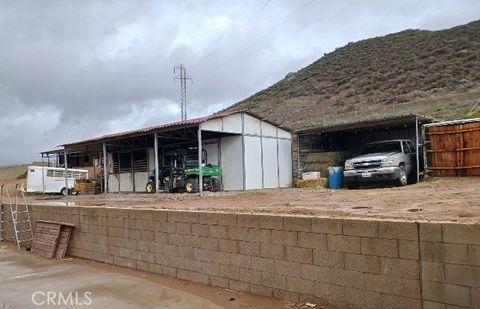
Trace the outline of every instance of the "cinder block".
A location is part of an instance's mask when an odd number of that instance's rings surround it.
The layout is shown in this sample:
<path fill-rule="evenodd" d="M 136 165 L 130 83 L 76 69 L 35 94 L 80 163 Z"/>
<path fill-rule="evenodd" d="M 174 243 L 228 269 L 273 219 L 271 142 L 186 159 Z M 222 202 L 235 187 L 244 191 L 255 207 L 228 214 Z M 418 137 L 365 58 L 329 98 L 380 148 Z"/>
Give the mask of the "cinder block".
<path fill-rule="evenodd" d="M 240 273 L 242 269 L 238 267 L 234 266 L 224 265 L 219 265 L 219 276 L 222 277 L 230 279 L 239 280 L 240 275 L 238 274 Z"/>
<path fill-rule="evenodd" d="M 183 234 L 192 234 L 192 227 L 190 223 L 175 223 L 176 233 Z"/>
<path fill-rule="evenodd" d="M 346 287 L 318 282 L 315 285 L 314 296 L 327 301 L 329 305 L 333 305 L 335 307 L 344 308 L 346 305 Z"/>
<path fill-rule="evenodd" d="M 455 284 L 472 287 L 480 287 L 480 267 L 470 266 L 464 265 L 444 264 L 445 274 L 445 282 L 448 283 Z"/>
<path fill-rule="evenodd" d="M 347 219 L 343 221 L 343 234 L 346 235 L 355 236 L 378 237 L 378 221 L 362 220 L 355 220 Z"/>
<path fill-rule="evenodd" d="M 228 279 L 216 276 L 210 276 L 210 284 L 213 286 L 215 286 L 223 288 L 228 288 Z"/>
<path fill-rule="evenodd" d="M 262 280 L 261 271 L 254 270 L 248 269 L 242 269 L 239 273 L 239 275 L 240 281 L 247 282 L 251 284 L 261 284 L 262 282 Z"/>
<path fill-rule="evenodd" d="M 238 214 L 237 217 L 237 225 L 241 227 L 257 228 L 259 225 L 259 220 L 258 216 L 249 214 Z"/>
<path fill-rule="evenodd" d="M 187 211 L 183 212 L 183 222 L 188 223 L 198 223 L 199 221 L 199 213 L 190 211 Z"/>
<path fill-rule="evenodd" d="M 442 303 L 457 305 L 465 307 L 470 307 L 470 293 L 469 288 L 456 285 L 447 284 L 428 281 L 423 281 L 423 298 L 426 300 Z"/>
<path fill-rule="evenodd" d="M 327 283 L 331 283 L 331 270 L 335 270 L 332 268 L 328 267 L 324 267 L 313 265 L 301 264 L 301 272 L 302 278 L 307 279 L 313 281 L 317 281 Z"/>
<path fill-rule="evenodd" d="M 287 275 L 287 290 L 294 292 L 306 294 L 313 295 L 314 291 L 314 287 L 315 283 L 313 281 L 292 277 L 288 277 Z"/>
<path fill-rule="evenodd" d="M 335 234 L 342 234 L 342 220 L 338 219 L 324 218 L 312 218 L 312 226 L 311 228 L 312 232 L 316 233 Z"/>
<path fill-rule="evenodd" d="M 423 305 L 423 309 L 446 309 L 446 305 L 442 303 L 438 303 L 429 301 L 424 301 Z"/>
<path fill-rule="evenodd" d="M 476 288 L 470 288 L 471 300 L 471 304 L 473 308 L 480 308 L 480 288 L 478 287 Z"/>
<path fill-rule="evenodd" d="M 294 231 L 283 231 L 273 230 L 271 231 L 272 235 L 272 243 L 274 244 L 292 246 L 297 246 L 298 244 L 298 235 L 297 237 L 298 232 Z"/>
<path fill-rule="evenodd" d="M 419 258 L 419 245 L 417 241 L 401 240 L 399 240 L 399 257 L 405 259 L 409 259 L 418 260 Z"/>
<path fill-rule="evenodd" d="M 231 254 L 230 257 L 230 265 L 245 268 L 251 268 L 251 256 L 245 255 L 235 254 Z"/>
<path fill-rule="evenodd" d="M 192 224 L 191 229 L 191 233 L 192 235 L 205 236 L 209 236 L 209 225 L 205 224 Z"/>
<path fill-rule="evenodd" d="M 267 229 L 249 228 L 248 231 L 248 240 L 254 242 L 268 243 L 272 243 L 272 230 Z"/>
<path fill-rule="evenodd" d="M 125 257 L 118 256 L 114 256 L 114 259 L 113 264 L 116 265 L 124 267 L 132 268 L 136 268 L 136 262 L 134 259 L 130 259 Z"/>
<path fill-rule="evenodd" d="M 154 209 L 153 214 L 154 221 L 159 222 L 164 222 L 168 221 L 168 215 L 167 211 L 163 210 L 155 210 Z"/>
<path fill-rule="evenodd" d="M 227 236 L 227 228 L 226 226 L 214 225 L 210 225 L 209 228 L 209 234 L 211 237 L 226 238 Z"/>
<path fill-rule="evenodd" d="M 233 240 L 242 240 L 246 241 L 249 240 L 248 229 L 249 228 L 233 226 L 229 226 L 227 230 L 228 231 L 228 235 L 227 238 Z"/>
<path fill-rule="evenodd" d="M 169 222 L 158 222 L 157 225 L 157 231 L 168 233 L 175 233 L 175 223 Z"/>
<path fill-rule="evenodd" d="M 442 224 L 443 234 L 443 242 L 459 243 L 480 245 L 480 224 L 460 224 L 450 223 L 448 224 Z"/>
<path fill-rule="evenodd" d="M 443 241 L 442 234 L 442 228 L 441 224 L 437 223 L 419 223 L 420 242 L 421 241 L 441 242 Z"/>
<path fill-rule="evenodd" d="M 407 240 L 418 241 L 418 232 L 417 223 L 411 222 L 397 222 L 379 221 L 379 238 L 398 239 L 402 239 Z"/>
<path fill-rule="evenodd" d="M 265 272 L 275 273 L 275 261 L 276 260 L 272 259 L 257 257 L 252 257 L 251 261 L 252 267 L 252 269 L 260 271 Z"/>
<path fill-rule="evenodd" d="M 217 216 L 217 220 L 219 225 L 232 226 L 236 226 L 237 224 L 237 216 L 236 214 L 228 213 L 218 213 Z"/>
<path fill-rule="evenodd" d="M 262 286 L 264 285 L 251 284 L 250 287 L 250 291 L 252 294 L 264 296 L 269 297 L 271 297 L 273 289 L 268 287 Z"/>
<path fill-rule="evenodd" d="M 204 274 L 202 274 L 188 270 L 178 269 L 177 272 L 177 278 L 190 281 L 197 282 L 205 284 L 209 284 L 209 276 Z"/>
<path fill-rule="evenodd" d="M 463 244 L 436 243 L 427 242 L 420 242 L 420 248 L 422 259 L 427 261 L 444 262 L 448 263 L 465 264 L 468 262 L 468 258 L 467 245 Z"/>
<path fill-rule="evenodd" d="M 218 251 L 219 249 L 219 240 L 221 240 L 217 238 L 201 237 L 197 237 L 198 241 L 196 246 L 191 246 L 194 247 L 200 247 L 200 248 L 214 251 Z M 186 242 L 188 235 L 185 235 L 184 238 L 184 245 L 187 245 Z"/>
<path fill-rule="evenodd" d="M 285 247 L 281 245 L 277 245 L 269 244 L 262 243 L 260 247 L 260 254 L 262 257 L 278 259 L 282 260 L 285 259 Z"/>
<path fill-rule="evenodd" d="M 219 251 L 229 252 L 234 253 L 238 253 L 239 250 L 237 241 L 233 240 L 219 239 L 218 242 Z"/>
<path fill-rule="evenodd" d="M 179 234 L 169 234 L 169 244 L 174 245 L 183 245 L 184 243 L 183 235 Z"/>
<path fill-rule="evenodd" d="M 362 254 L 373 255 L 377 256 L 398 257 L 399 252 L 398 245 L 398 241 L 389 239 L 371 238 L 361 238 L 361 249 Z"/>
<path fill-rule="evenodd" d="M 242 241 L 238 241 L 238 252 L 239 254 L 255 256 L 260 256 L 260 250 L 261 244 L 259 243 Z"/>
<path fill-rule="evenodd" d="M 313 261 L 315 265 L 326 267 L 339 268 L 343 268 L 344 266 L 343 254 L 344 253 L 331 251 L 315 249 L 313 251 Z"/>
<path fill-rule="evenodd" d="M 209 275 L 218 276 L 219 274 L 219 265 L 221 264 L 206 262 L 201 262 L 201 273 L 207 274 Z"/>
<path fill-rule="evenodd" d="M 388 276 L 372 274 L 365 274 L 365 279 L 366 289 L 369 290 L 378 292 L 383 293 L 414 298 L 420 298 L 420 283 L 418 280 L 410 279 Z"/>
<path fill-rule="evenodd" d="M 167 218 L 169 222 L 183 222 L 183 212 L 181 211 L 175 211 L 169 210 L 167 213 Z"/>
<path fill-rule="evenodd" d="M 380 273 L 380 266 L 379 257 L 375 256 L 362 255 L 356 254 L 349 254 L 345 253 L 345 269 L 359 271 L 367 273 Z"/>
<path fill-rule="evenodd" d="M 381 294 L 377 292 L 368 291 L 363 289 L 359 289 L 348 287 L 346 287 L 346 301 L 347 305 L 354 308 L 358 308 L 373 309 L 381 308 Z"/>
<path fill-rule="evenodd" d="M 184 269 L 200 273 L 202 273 L 202 263 L 203 262 L 199 261 L 191 259 L 184 259 Z M 207 263 L 208 262 L 204 262 L 203 263 Z"/>
<path fill-rule="evenodd" d="M 426 261 L 422 261 L 422 279 L 430 281 L 445 282 L 444 265 L 443 263 L 439 263 Z"/>
<path fill-rule="evenodd" d="M 286 216 L 284 218 L 284 230 L 291 231 L 295 231 L 310 232 L 311 230 L 311 218 L 307 217 Z"/>
<path fill-rule="evenodd" d="M 333 269 L 332 267 L 330 277 L 331 283 L 337 285 L 357 288 L 362 289 L 364 288 L 364 274 L 361 272 L 349 270 L 339 269 Z"/>
<path fill-rule="evenodd" d="M 272 296 L 273 298 L 290 301 L 291 302 L 297 303 L 299 299 L 299 293 L 287 291 L 282 289 L 273 289 Z"/>
<path fill-rule="evenodd" d="M 286 289 L 286 276 L 267 272 L 262 272 L 262 284 L 268 287 L 270 287 L 280 289 Z"/>
<path fill-rule="evenodd" d="M 279 260 L 275 260 L 275 273 L 289 276 L 293 277 L 300 278 L 302 277 L 301 266 L 299 263 L 295 262 L 283 261 Z"/>
<path fill-rule="evenodd" d="M 327 235 L 327 242 L 328 250 L 341 252 L 356 253 L 360 253 L 360 237 L 349 236 L 339 235 Z"/>
<path fill-rule="evenodd" d="M 285 256 L 286 260 L 298 262 L 306 264 L 312 264 L 313 262 L 313 249 L 307 248 L 290 247 L 286 247 L 285 250 Z"/>
<path fill-rule="evenodd" d="M 226 265 L 230 265 L 230 254 L 225 252 L 217 252 L 208 250 L 200 249 L 194 249 L 194 258 L 197 260 L 201 261 L 218 263 Z"/>
<path fill-rule="evenodd" d="M 419 267 L 419 262 L 415 260 L 411 260 L 392 258 L 388 258 L 380 257 L 380 273 L 384 275 L 407 278 L 415 279 L 419 279 L 420 272 Z"/>
<path fill-rule="evenodd" d="M 229 289 L 242 292 L 247 292 L 247 294 L 250 290 L 250 284 L 242 281 L 232 280 L 230 278 L 229 283 Z"/>
<path fill-rule="evenodd" d="M 258 216 L 259 222 L 259 227 L 261 228 L 277 230 L 283 230 L 283 217 L 278 216 L 266 215 L 260 215 Z"/>
<path fill-rule="evenodd" d="M 478 266 L 480 266 L 480 246 L 470 245 L 468 245 L 468 264 Z"/>
<path fill-rule="evenodd" d="M 205 213 L 202 212 L 198 213 L 199 222 L 197 223 L 210 225 L 214 225 L 218 224 L 217 215 L 216 213 Z"/>
<path fill-rule="evenodd" d="M 298 235 L 298 246 L 301 247 L 305 248 L 322 249 L 326 250 L 327 246 L 326 235 L 322 234 L 312 233 L 299 232 Z"/>
<path fill-rule="evenodd" d="M 382 308 L 389 309 L 405 308 L 412 309 L 420 309 L 422 308 L 422 304 L 420 299 L 416 299 L 385 294 L 382 294 Z"/>

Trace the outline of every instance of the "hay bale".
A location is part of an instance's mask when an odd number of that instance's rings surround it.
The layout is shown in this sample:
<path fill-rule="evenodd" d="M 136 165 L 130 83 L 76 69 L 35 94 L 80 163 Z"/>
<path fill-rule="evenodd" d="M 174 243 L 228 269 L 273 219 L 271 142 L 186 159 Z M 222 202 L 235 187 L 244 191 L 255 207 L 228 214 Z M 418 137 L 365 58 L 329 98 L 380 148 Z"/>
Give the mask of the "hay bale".
<path fill-rule="evenodd" d="M 327 188 L 328 184 L 327 178 L 317 178 L 319 179 L 303 180 L 297 180 L 295 183 L 295 187 L 298 188 Z"/>

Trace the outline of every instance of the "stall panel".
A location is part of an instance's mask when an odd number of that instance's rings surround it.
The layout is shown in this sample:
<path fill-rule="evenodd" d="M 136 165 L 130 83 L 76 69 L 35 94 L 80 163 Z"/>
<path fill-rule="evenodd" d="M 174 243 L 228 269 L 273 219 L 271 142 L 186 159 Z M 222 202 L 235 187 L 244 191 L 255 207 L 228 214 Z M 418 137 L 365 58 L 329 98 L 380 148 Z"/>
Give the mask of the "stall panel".
<path fill-rule="evenodd" d="M 146 172 L 136 172 L 134 175 L 135 188 L 135 192 L 146 192 L 146 185 L 148 181 L 148 173 Z"/>
<path fill-rule="evenodd" d="M 275 188 L 279 186 L 278 169 L 277 144 L 277 139 L 271 138 L 262 138 L 263 149 L 263 153 L 264 183 L 264 188 Z"/>
<path fill-rule="evenodd" d="M 243 190 L 243 159 L 242 148 L 242 136 L 232 136 L 230 137 L 225 137 L 221 139 L 222 166 L 223 172 L 223 182 L 224 190 Z"/>
<path fill-rule="evenodd" d="M 221 132 L 223 129 L 222 119 L 220 118 L 221 119 L 216 119 L 210 120 L 206 122 L 201 124 L 200 126 L 202 130 L 210 131 L 214 131 Z"/>
<path fill-rule="evenodd" d="M 242 133 L 242 118 L 241 114 L 236 114 L 223 118 L 223 131 L 225 132 L 238 133 Z"/>
<path fill-rule="evenodd" d="M 133 190 L 133 178 L 131 173 L 121 173 L 119 174 L 120 182 L 120 191 L 123 192 L 132 192 Z"/>
<path fill-rule="evenodd" d="M 215 165 L 219 165 L 219 155 L 218 142 L 205 142 L 202 147 L 207 153 L 207 164 Z"/>
<path fill-rule="evenodd" d="M 110 174 L 108 178 L 108 192 L 114 193 L 115 192 L 119 192 L 119 179 L 117 174 Z"/>
<path fill-rule="evenodd" d="M 279 151 L 278 155 L 279 161 L 279 165 L 280 187 L 292 187 L 292 161 L 291 140 L 278 140 L 278 147 Z"/>
<path fill-rule="evenodd" d="M 246 189 L 262 189 L 262 161 L 260 160 L 261 156 L 261 141 L 259 137 L 255 137 L 245 136 L 245 161 L 246 183 Z"/>
<path fill-rule="evenodd" d="M 274 126 L 268 123 L 262 121 L 261 124 L 262 132 L 262 136 L 272 137 L 276 137 L 277 135 L 277 128 Z"/>

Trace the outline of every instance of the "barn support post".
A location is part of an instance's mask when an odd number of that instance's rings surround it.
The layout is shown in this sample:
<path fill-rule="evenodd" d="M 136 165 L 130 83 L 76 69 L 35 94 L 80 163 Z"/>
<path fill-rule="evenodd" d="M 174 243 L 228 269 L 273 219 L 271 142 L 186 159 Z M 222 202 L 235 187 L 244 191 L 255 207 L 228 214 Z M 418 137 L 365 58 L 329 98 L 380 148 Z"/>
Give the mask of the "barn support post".
<path fill-rule="evenodd" d="M 67 150 L 65 145 L 64 148 L 64 172 L 65 180 L 66 196 L 70 195 L 69 194 L 68 181 L 68 169 L 67 154 Z"/>
<path fill-rule="evenodd" d="M 158 133 L 154 133 L 154 156 L 155 180 L 154 179 L 155 186 L 155 192 L 158 193 L 159 191 L 159 163 L 158 156 L 159 158 L 158 147 Z"/>
<path fill-rule="evenodd" d="M 415 121 L 415 129 L 416 135 L 415 139 L 416 145 L 416 182 L 418 183 L 420 180 L 420 168 L 419 163 L 420 165 L 419 154 L 419 128 L 418 130 L 419 123 L 418 116 L 416 116 Z"/>
<path fill-rule="evenodd" d="M 107 161 L 107 157 L 106 142 L 103 142 L 103 167 L 104 189 L 104 193 L 107 194 L 108 192 L 108 172 Z"/>
<path fill-rule="evenodd" d="M 45 192 L 45 181 L 44 164 L 44 153 L 41 153 L 42 171 L 42 193 L 44 196 Z"/>
<path fill-rule="evenodd" d="M 203 194 L 203 180 L 202 161 L 202 133 L 201 128 L 199 125 L 197 137 L 198 137 L 198 158 L 199 178 L 199 191 L 201 197 Z"/>

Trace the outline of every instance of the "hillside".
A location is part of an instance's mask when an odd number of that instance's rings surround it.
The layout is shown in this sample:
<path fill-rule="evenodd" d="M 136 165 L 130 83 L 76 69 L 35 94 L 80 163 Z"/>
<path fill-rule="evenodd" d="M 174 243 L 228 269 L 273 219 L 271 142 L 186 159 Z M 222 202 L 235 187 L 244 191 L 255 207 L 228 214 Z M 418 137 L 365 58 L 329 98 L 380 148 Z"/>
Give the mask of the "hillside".
<path fill-rule="evenodd" d="M 409 30 L 385 36 L 368 39 L 349 44 L 325 55 L 310 65 L 296 72 L 288 74 L 283 80 L 228 108 L 228 110 L 247 108 L 277 123 L 295 130 L 363 119 L 378 118 L 411 112 L 435 116 L 442 119 L 463 118 L 476 100 L 480 99 L 480 20 L 468 24 L 441 31 Z"/>

